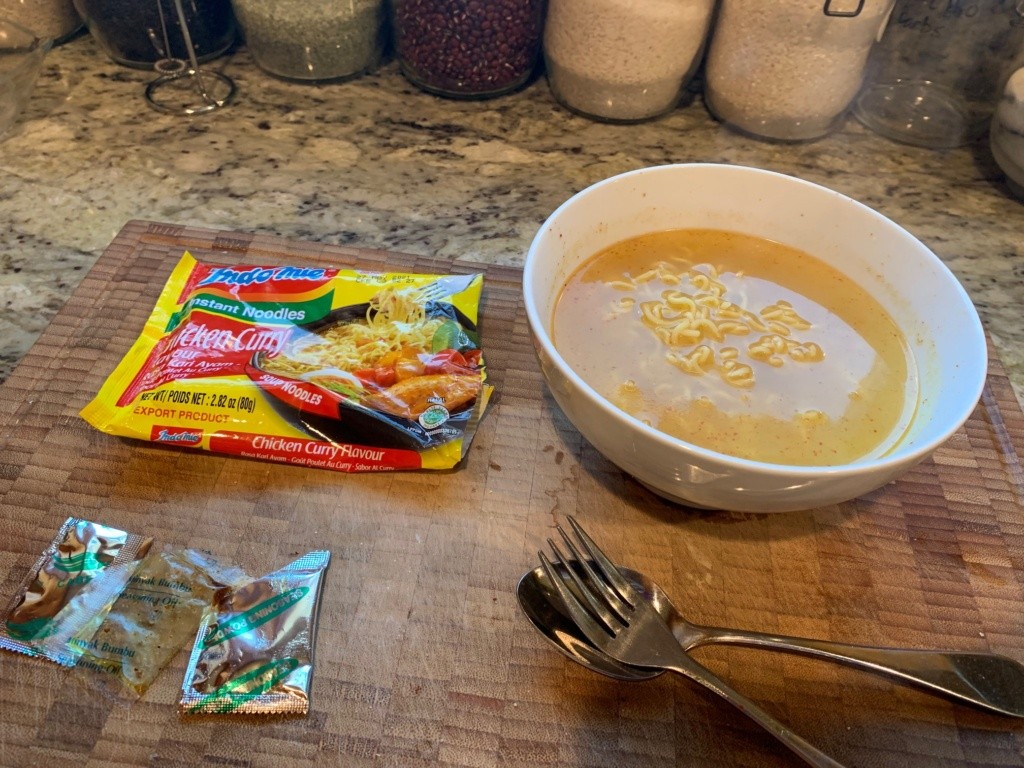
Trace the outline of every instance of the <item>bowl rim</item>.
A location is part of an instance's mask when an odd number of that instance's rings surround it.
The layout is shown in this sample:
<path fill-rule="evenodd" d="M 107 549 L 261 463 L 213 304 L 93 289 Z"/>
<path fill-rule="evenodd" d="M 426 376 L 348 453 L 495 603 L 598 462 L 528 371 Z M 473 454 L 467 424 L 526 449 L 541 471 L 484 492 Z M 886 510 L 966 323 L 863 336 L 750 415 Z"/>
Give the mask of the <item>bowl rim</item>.
<path fill-rule="evenodd" d="M 523 296 L 527 319 L 535 340 L 564 376 L 595 405 L 614 420 L 621 421 L 662 446 L 674 450 L 683 449 L 699 460 L 729 465 L 736 470 L 753 471 L 769 477 L 803 479 L 810 475 L 823 478 L 843 478 L 866 474 L 890 473 L 924 458 L 950 439 L 970 417 L 983 393 L 988 373 L 987 339 L 975 306 L 966 290 L 949 267 L 926 245 L 899 224 L 857 200 L 830 188 L 792 175 L 755 167 L 729 163 L 695 162 L 643 167 L 608 177 L 579 190 L 563 202 L 545 219 L 532 240 L 524 261 L 523 274 Z M 840 465 L 793 465 L 758 461 L 712 450 L 672 436 L 646 424 L 613 404 L 581 378 L 559 353 L 545 327 L 533 298 L 535 284 L 533 269 L 545 231 L 562 212 L 593 191 L 641 175 L 727 168 L 727 172 L 758 174 L 776 178 L 784 183 L 812 188 L 816 193 L 827 193 L 881 221 L 883 226 L 894 227 L 921 245 L 921 256 L 931 262 L 962 301 L 971 319 L 971 329 L 981 356 L 981 373 L 963 407 L 950 421 L 947 427 L 932 439 L 917 445 L 911 450 L 901 450 L 899 444 L 889 452 L 881 456 Z"/>

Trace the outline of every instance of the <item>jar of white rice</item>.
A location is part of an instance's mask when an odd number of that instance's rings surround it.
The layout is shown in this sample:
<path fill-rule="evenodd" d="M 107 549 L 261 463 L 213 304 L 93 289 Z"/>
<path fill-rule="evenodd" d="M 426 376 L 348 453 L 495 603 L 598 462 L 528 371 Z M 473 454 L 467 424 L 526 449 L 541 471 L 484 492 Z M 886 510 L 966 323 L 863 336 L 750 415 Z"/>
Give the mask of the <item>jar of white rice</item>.
<path fill-rule="evenodd" d="M 555 98 L 568 109 L 594 119 L 612 122 L 636 122 L 660 116 L 676 107 L 700 60 L 715 0 L 549 0 L 544 32 L 543 49 L 548 82 Z"/>
<path fill-rule="evenodd" d="M 895 0 L 722 0 L 711 38 L 705 70 L 705 101 L 713 116 L 746 133 L 765 138 L 788 141 L 810 140 L 828 134 L 840 124 L 862 84 L 868 56 L 883 30 Z"/>

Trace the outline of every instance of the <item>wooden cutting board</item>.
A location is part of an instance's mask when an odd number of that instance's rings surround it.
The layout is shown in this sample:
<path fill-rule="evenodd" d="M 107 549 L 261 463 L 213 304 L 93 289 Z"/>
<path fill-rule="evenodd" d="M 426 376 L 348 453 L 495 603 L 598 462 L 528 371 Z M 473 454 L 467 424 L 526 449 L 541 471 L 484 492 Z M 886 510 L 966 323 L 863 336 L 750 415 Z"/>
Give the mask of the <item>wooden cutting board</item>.
<path fill-rule="evenodd" d="M 561 516 L 574 513 L 614 558 L 656 579 L 688 617 L 699 622 L 869 644 L 998 651 L 1024 661 L 1024 418 L 1001 366 L 994 358 L 985 395 L 968 424 L 932 458 L 895 483 L 853 502 L 802 513 L 755 515 L 695 511 L 664 503 L 607 462 L 582 439 L 549 398 L 532 353 L 517 269 L 134 221 L 118 235 L 41 338 L 0 390 L 0 605 L 7 602 L 63 519 L 73 515 L 155 537 L 162 543 L 208 549 L 257 575 L 276 569 L 305 551 L 325 547 L 334 552 L 323 596 L 311 714 L 305 718 L 270 722 L 181 720 L 175 710 L 186 657 L 181 653 L 142 700 L 127 708 L 107 703 L 48 663 L 0 652 L 0 766 L 84 765 L 331 766 L 796 766 L 797 760 L 732 708 L 686 681 L 666 675 L 647 683 L 621 684 L 578 667 L 550 648 L 519 611 L 513 590 Z M 185 248 L 201 260 L 225 263 L 312 264 L 430 272 L 486 272 L 481 333 L 497 397 L 463 465 L 451 472 L 351 475 L 171 449 L 103 435 L 77 416 L 140 331 L 170 270 Z M 697 657 L 831 756 L 849 766 L 1004 766 L 1024 764 L 1024 721 L 983 713 L 877 677 L 828 663 L 752 649 L 700 649 Z"/>

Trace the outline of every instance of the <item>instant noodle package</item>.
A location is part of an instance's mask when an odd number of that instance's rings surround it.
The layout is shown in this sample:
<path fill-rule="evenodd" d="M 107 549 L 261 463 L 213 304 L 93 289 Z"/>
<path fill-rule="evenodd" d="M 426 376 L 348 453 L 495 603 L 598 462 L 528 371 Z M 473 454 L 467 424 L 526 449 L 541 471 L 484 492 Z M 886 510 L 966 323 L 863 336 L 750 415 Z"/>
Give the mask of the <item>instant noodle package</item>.
<path fill-rule="evenodd" d="M 491 393 L 477 331 L 482 275 L 430 275 L 287 266 L 228 266 L 200 263 L 186 252 L 169 278 L 138 340 L 82 412 L 83 419 L 104 432 L 182 447 L 349 472 L 406 469 L 444 469 L 454 467 L 464 456 Z"/>

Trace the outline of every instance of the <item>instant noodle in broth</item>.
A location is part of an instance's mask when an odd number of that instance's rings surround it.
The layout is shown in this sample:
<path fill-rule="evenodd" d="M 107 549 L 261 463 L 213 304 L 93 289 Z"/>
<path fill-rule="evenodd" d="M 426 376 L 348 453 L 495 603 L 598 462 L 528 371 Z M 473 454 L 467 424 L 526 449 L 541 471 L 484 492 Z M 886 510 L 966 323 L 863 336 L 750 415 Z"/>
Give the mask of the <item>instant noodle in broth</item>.
<path fill-rule="evenodd" d="M 558 351 L 584 380 L 615 405 L 659 430 L 707 449 L 752 460 L 791 465 L 838 465 L 884 454 L 892 449 L 906 429 L 918 401 L 918 373 L 906 340 L 879 302 L 852 280 L 808 253 L 756 236 L 712 229 L 682 229 L 647 234 L 617 243 L 589 259 L 570 276 L 554 309 L 553 336 Z"/>

